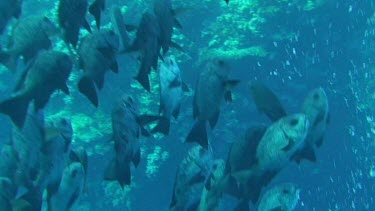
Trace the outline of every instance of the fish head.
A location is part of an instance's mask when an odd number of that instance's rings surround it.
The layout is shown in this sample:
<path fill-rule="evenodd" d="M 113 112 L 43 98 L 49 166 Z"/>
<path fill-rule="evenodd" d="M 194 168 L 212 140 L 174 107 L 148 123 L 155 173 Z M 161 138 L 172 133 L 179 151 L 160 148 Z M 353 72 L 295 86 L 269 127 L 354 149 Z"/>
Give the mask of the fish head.
<path fill-rule="evenodd" d="M 82 164 L 78 162 L 74 162 L 67 166 L 63 174 L 62 182 L 64 181 L 70 185 L 71 185 L 72 188 L 75 188 L 79 186 L 79 184 L 83 182 L 84 174 L 84 168 Z"/>
<path fill-rule="evenodd" d="M 326 94 L 323 88 L 320 87 L 313 90 L 309 93 L 305 99 L 304 103 L 304 107 L 311 106 L 316 108 L 320 110 L 327 110 L 328 104 L 328 99 Z"/>
<path fill-rule="evenodd" d="M 295 196 L 299 195 L 300 190 L 297 188 L 295 184 L 291 183 L 285 183 L 280 186 L 282 194 L 286 195 Z"/>
<path fill-rule="evenodd" d="M 230 70 L 230 68 L 228 62 L 222 59 L 215 59 L 208 62 L 207 67 L 207 69 L 214 72 L 221 80 L 226 81 L 228 77 Z"/>
<path fill-rule="evenodd" d="M 110 30 L 105 33 L 104 34 L 104 38 L 108 46 L 108 47 L 112 48 L 114 52 L 117 52 L 119 50 L 120 42 L 118 35 L 114 32 L 115 31 Z"/>
<path fill-rule="evenodd" d="M 300 197 L 300 190 L 295 184 L 291 183 L 284 183 L 279 186 L 280 188 L 280 194 L 279 199 L 281 204 L 286 206 L 293 210 L 297 203 Z"/>
<path fill-rule="evenodd" d="M 170 71 L 171 72 L 175 75 L 179 75 L 179 73 L 180 71 L 176 61 L 175 62 L 175 58 L 170 56 L 166 56 L 165 58 L 164 56 L 164 62 L 162 63 L 160 63 L 160 67 L 159 72 L 161 69 Z"/>
<path fill-rule="evenodd" d="M 215 161 L 214 159 L 211 170 L 214 177 L 215 178 L 220 178 L 224 176 L 225 165 L 225 161 L 221 159 L 216 159 Z"/>
<path fill-rule="evenodd" d="M 327 96 L 323 88 L 319 87 L 311 91 L 306 97 L 302 107 L 302 112 L 305 113 L 308 117 L 311 124 L 312 125 L 309 126 L 314 127 L 318 124 L 323 121 L 323 122 L 327 121 L 329 109 Z"/>
<path fill-rule="evenodd" d="M 280 128 L 283 135 L 283 139 L 285 139 L 283 148 L 282 149 L 284 152 L 291 155 L 293 153 L 299 148 L 304 141 L 308 132 L 309 126 L 309 121 L 306 115 L 301 113 L 302 114 L 295 114 L 287 116 L 279 120 L 278 124 L 280 124 Z"/>
<path fill-rule="evenodd" d="M 66 145 L 70 145 L 71 142 L 73 138 L 73 130 L 71 122 L 67 119 L 66 118 L 62 118 L 62 119 L 56 122 L 55 125 L 56 127 L 60 132 L 65 141 Z"/>

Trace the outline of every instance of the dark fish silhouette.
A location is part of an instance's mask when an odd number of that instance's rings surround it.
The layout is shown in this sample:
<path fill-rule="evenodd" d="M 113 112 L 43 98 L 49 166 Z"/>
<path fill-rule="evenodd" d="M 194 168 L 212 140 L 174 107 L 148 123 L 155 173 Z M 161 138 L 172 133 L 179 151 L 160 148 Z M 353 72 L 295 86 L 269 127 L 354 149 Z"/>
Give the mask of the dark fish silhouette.
<path fill-rule="evenodd" d="M 134 78 L 148 91 L 150 91 L 149 77 L 150 71 L 151 73 L 151 68 L 157 69 L 158 62 L 158 58 L 160 54 L 160 46 L 159 42 L 160 32 L 160 28 L 156 16 L 152 13 L 146 10 L 143 14 L 139 25 L 137 31 L 135 39 L 131 45 L 126 51 L 128 52 L 139 51 L 140 53 L 140 60 L 141 64 L 137 76 Z"/>
<path fill-rule="evenodd" d="M 28 106 L 30 101 L 34 100 L 35 110 L 43 109 L 48 102 L 50 97 L 56 90 L 60 90 L 69 95 L 69 90 L 66 84 L 73 65 L 69 56 L 64 53 L 56 51 L 47 51 L 45 52 L 41 52 L 32 63 L 25 71 L 14 92 L 10 98 L 0 103 L 0 112 L 9 116 L 18 127 L 22 127 L 26 116 Z"/>
<path fill-rule="evenodd" d="M 158 119 L 156 116 L 154 120 L 152 117 L 141 116 L 139 115 L 134 101 L 131 97 L 123 96 L 121 102 L 113 109 L 111 117 L 112 117 L 112 138 L 114 142 L 115 156 L 107 168 L 104 178 L 105 180 L 114 181 L 118 181 L 122 188 L 126 185 L 130 185 L 131 179 L 130 165 L 132 162 L 135 167 L 139 165 L 141 157 L 139 139 L 142 134 L 146 136 L 150 135 L 143 127 L 143 125 Z"/>
<path fill-rule="evenodd" d="M 119 44 L 119 39 L 117 35 L 112 31 L 103 31 L 90 34 L 84 37 L 78 49 L 80 68 L 83 69 L 84 73 L 78 84 L 79 92 L 86 96 L 95 107 L 98 107 L 99 103 L 96 88 L 99 90 L 103 89 L 104 83 L 105 74 L 109 69 L 116 73 L 118 72 L 118 66 L 116 56 L 118 50 Z"/>
<path fill-rule="evenodd" d="M 260 111 L 267 115 L 268 118 L 273 122 L 287 115 L 287 114 L 277 96 L 270 89 L 260 82 L 256 81 L 250 83 L 250 91 L 253 99 L 259 111 Z"/>
<path fill-rule="evenodd" d="M 88 9 L 88 0 L 59 0 L 58 9 L 57 13 L 59 26 L 64 30 L 63 37 L 66 43 L 71 44 L 75 47 L 77 45 L 79 38 L 79 32 L 82 25 L 87 31 L 91 32 L 90 26 L 85 17 Z"/>
<path fill-rule="evenodd" d="M 90 14 L 92 14 L 94 16 L 96 23 L 97 28 L 100 29 L 101 23 L 101 14 L 102 12 L 105 8 L 105 0 L 96 0 L 90 5 L 89 10 Z"/>
<path fill-rule="evenodd" d="M 45 17 L 41 16 L 30 16 L 23 19 L 19 20 L 13 28 L 10 40 L 10 44 L 7 51 L 0 51 L 0 62 L 7 66 L 11 70 L 15 71 L 17 68 L 17 62 L 19 57 L 22 56 L 25 63 L 28 64 L 32 59 L 36 57 L 38 53 L 42 50 L 47 50 L 51 48 L 52 44 L 49 37 L 57 32 L 57 28 L 52 21 Z"/>
<path fill-rule="evenodd" d="M 6 27 L 10 19 L 14 18 L 18 18 L 21 16 L 22 8 L 22 0 L 2 0 L 1 4 L 0 5 L 0 12 L 1 16 L 0 21 L 0 34 L 2 34 Z"/>
<path fill-rule="evenodd" d="M 240 82 L 237 80 L 231 80 L 228 78 L 229 72 L 229 68 L 225 62 L 221 60 L 213 60 L 208 63 L 205 68 L 201 73 L 199 77 L 195 91 L 193 105 L 193 113 L 194 119 L 198 119 L 197 120 L 187 137 L 185 142 L 197 142 L 202 146 L 206 148 L 208 147 L 208 141 L 206 129 L 206 122 L 208 121 L 212 129 L 214 128 L 218 120 L 220 112 L 220 108 L 223 97 L 228 103 L 232 101 L 231 89 Z"/>
<path fill-rule="evenodd" d="M 159 42 L 163 51 L 164 54 L 166 54 L 171 46 L 179 50 L 182 51 L 184 50 L 177 44 L 173 42 L 172 41 L 172 36 L 174 27 L 177 27 L 182 28 L 181 24 L 177 21 L 176 16 L 176 12 L 177 11 L 173 10 L 171 0 L 154 0 L 154 12 L 158 21 L 160 29 L 160 33 Z"/>

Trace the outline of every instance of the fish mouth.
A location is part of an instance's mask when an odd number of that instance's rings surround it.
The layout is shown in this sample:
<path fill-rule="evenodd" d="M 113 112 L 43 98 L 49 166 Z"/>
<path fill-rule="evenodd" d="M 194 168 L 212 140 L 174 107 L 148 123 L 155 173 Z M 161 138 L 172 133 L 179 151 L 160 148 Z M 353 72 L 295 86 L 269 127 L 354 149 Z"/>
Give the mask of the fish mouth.
<path fill-rule="evenodd" d="M 283 134 L 287 141 L 288 142 L 286 146 L 285 146 L 280 150 L 282 150 L 286 152 L 290 151 L 294 146 L 295 144 L 295 140 L 288 135 L 285 131 L 286 130 L 282 129 Z"/>

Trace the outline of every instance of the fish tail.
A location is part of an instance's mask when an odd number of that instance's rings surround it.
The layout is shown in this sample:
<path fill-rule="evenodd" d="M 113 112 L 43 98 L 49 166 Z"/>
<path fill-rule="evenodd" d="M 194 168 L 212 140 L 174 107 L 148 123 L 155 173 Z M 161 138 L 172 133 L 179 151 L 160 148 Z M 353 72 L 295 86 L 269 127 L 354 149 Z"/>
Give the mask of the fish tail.
<path fill-rule="evenodd" d="M 86 96 L 95 107 L 98 107 L 98 98 L 95 86 L 93 80 L 86 76 L 83 76 L 80 80 L 78 84 L 78 86 L 79 92 Z"/>
<path fill-rule="evenodd" d="M 74 48 L 77 46 L 79 34 L 79 28 L 77 27 L 67 27 L 69 28 L 65 29 L 64 34 L 64 39 L 67 44 L 72 44 Z"/>
<path fill-rule="evenodd" d="M 0 50 L 0 63 L 2 64 L 10 70 L 14 72 L 16 72 L 17 68 L 17 58 L 11 55 L 10 53 Z"/>
<path fill-rule="evenodd" d="M 165 135 L 168 135 L 169 134 L 170 126 L 170 119 L 165 117 L 161 117 L 159 120 L 158 124 L 151 130 L 151 133 L 155 133 L 159 132 Z"/>
<path fill-rule="evenodd" d="M 142 69 L 144 68 L 141 68 L 138 74 L 135 78 L 142 86 L 145 89 L 150 92 L 151 88 L 150 89 L 150 84 L 148 76 L 149 75 L 144 72 L 146 71 Z"/>
<path fill-rule="evenodd" d="M 196 142 L 206 149 L 208 148 L 208 141 L 206 127 L 206 122 L 204 121 L 200 121 L 196 122 L 188 135 L 185 141 L 186 142 Z"/>
<path fill-rule="evenodd" d="M 105 6 L 104 4 L 104 0 L 96 0 L 90 5 L 89 10 L 90 14 L 92 14 L 94 16 L 96 23 L 98 29 L 100 30 L 101 20 L 101 15 L 102 9 L 103 11 Z"/>
<path fill-rule="evenodd" d="M 19 95 L 11 98 L 0 103 L 0 112 L 5 114 L 9 116 L 13 122 L 14 124 L 20 128 L 22 128 L 25 121 L 26 116 L 29 103 L 31 99 L 26 95 Z"/>
<path fill-rule="evenodd" d="M 113 159 L 109 165 L 106 171 L 104 176 L 104 180 L 113 181 L 118 181 L 122 188 L 123 189 L 125 185 L 130 185 L 131 181 L 130 165 L 127 163 L 119 163 L 115 160 L 117 159 Z"/>

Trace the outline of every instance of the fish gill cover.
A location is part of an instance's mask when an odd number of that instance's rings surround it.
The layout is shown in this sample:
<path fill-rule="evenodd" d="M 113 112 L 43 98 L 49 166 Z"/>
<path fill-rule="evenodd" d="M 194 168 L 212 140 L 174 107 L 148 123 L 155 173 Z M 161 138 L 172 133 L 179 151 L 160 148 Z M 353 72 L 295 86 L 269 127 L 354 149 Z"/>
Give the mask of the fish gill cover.
<path fill-rule="evenodd" d="M 317 158 L 316 162 L 302 161 L 299 165 L 291 161 L 279 171 L 270 173 L 260 172 L 267 181 L 259 181 L 263 184 L 258 203 L 268 188 L 284 182 L 295 183 L 301 191 L 295 210 L 370 210 L 375 208 L 374 189 L 375 168 L 374 79 L 374 48 L 375 6 L 372 1 L 286 0 L 222 0 L 189 1 L 177 0 L 172 1 L 172 9 L 173 29 L 172 40 L 178 47 L 171 43 L 167 55 L 173 55 L 181 70 L 181 76 L 191 91 L 184 94 L 178 119 L 171 119 L 171 129 L 168 137 L 158 133 L 148 136 L 139 131 L 140 161 L 138 166 L 131 165 L 131 184 L 123 188 L 116 182 L 103 181 L 104 173 L 115 152 L 112 134 L 111 112 L 118 100 L 125 93 L 134 97 L 139 115 L 158 116 L 160 99 L 158 69 L 154 66 L 149 74 L 150 92 L 146 91 L 134 78 L 138 72 L 142 55 L 148 55 L 163 63 L 163 52 L 128 52 L 121 48 L 116 56 L 118 67 L 106 63 L 109 70 L 104 76 L 104 88 L 98 92 L 100 105 L 96 109 L 78 90 L 77 85 L 84 68 L 77 52 L 82 40 L 88 35 L 99 30 L 94 16 L 89 13 L 90 7 L 101 12 L 101 31 L 110 30 L 119 31 L 111 18 L 111 8 L 119 7 L 131 40 L 135 39 L 138 25 L 145 10 L 153 11 L 153 0 L 130 0 L 125 2 L 117 0 L 89 0 L 86 16 L 88 27 L 80 21 L 77 47 L 66 43 L 63 38 L 64 27 L 49 35 L 52 45 L 51 49 L 67 53 L 75 64 L 68 81 L 69 95 L 59 90 L 53 94 L 44 109 L 45 120 L 52 122 L 65 118 L 70 119 L 74 133 L 71 149 L 85 148 L 88 155 L 87 185 L 82 192 L 71 191 L 81 196 L 77 201 L 72 200 L 74 210 L 167 210 L 170 204 L 178 166 L 188 153 L 193 144 L 183 143 L 193 124 L 193 104 L 196 82 L 206 63 L 216 59 L 226 61 L 230 68 L 230 78 L 241 79 L 240 85 L 233 88 L 232 102 L 222 102 L 216 128 L 206 127 L 210 145 L 207 150 L 213 153 L 215 159 L 226 159 L 232 144 L 236 143 L 248 128 L 258 124 L 268 128 L 272 123 L 256 107 L 251 96 L 248 81 L 259 80 L 276 93 L 288 114 L 299 113 L 305 96 L 313 89 L 323 87 L 329 100 L 329 115 L 323 119 L 328 121 L 321 147 L 314 146 Z M 4 14 L 0 24 L 5 27 L 0 36 L 0 68 L 0 103 L 17 94 L 17 85 L 33 65 L 34 58 L 28 62 L 22 57 L 16 59 L 16 70 L 9 70 L 6 66 L 12 57 L 12 39 L 23 45 L 22 39 L 37 39 L 37 37 L 21 37 L 14 30 L 19 22 L 37 13 L 45 16 L 57 26 L 59 22 L 58 7 L 62 1 L 34 0 L 13 1 L 5 0 L 0 6 L 0 14 Z M 245 201 L 245 205 L 255 208 L 257 201 L 250 200 L 252 192 L 234 190 L 232 182 L 243 183 L 246 178 L 249 185 L 259 180 L 257 163 L 244 170 L 226 175 L 216 188 L 210 189 L 209 181 L 216 180 L 209 174 L 193 182 L 202 182 L 207 191 L 218 191 L 222 196 L 218 210 L 231 210 Z M 1 115 L 0 137 L 2 153 L 7 153 L 9 143 L 16 142 L 10 132 L 14 126 L 6 115 Z M 27 194 L 16 199 L 7 193 L 7 202 L 0 201 L 0 209 L 22 198 L 29 203 L 19 203 L 27 207 L 31 200 Z M 108 39 L 95 48 L 109 61 Z M 20 184 L 26 178 L 4 179 L 6 187 Z M 147 132 L 157 125 L 157 121 L 138 122 Z M 200 210 L 205 206 L 192 202 L 188 206 Z M 1 177 L 6 177 L 7 169 L 0 169 Z M 44 51 L 41 46 L 33 46 L 33 50 Z M 31 169 L 28 176 L 32 176 L 39 169 Z M 22 12 L 9 10 L 21 6 Z M 105 8 L 95 8 L 104 2 Z M 248 140 L 256 143 L 249 146 L 257 147 L 256 140 Z M 227 163 L 225 173 L 231 172 Z M 0 162 L 7 162 L 2 156 Z M 25 189 L 31 189 L 29 183 Z"/>

